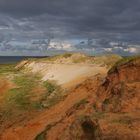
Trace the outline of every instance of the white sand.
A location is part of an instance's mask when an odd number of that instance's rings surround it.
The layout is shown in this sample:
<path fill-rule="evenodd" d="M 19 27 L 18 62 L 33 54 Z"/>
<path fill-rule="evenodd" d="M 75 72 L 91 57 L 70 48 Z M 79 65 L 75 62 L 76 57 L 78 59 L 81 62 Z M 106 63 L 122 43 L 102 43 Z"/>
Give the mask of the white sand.
<path fill-rule="evenodd" d="M 29 64 L 28 65 L 27 67 L 32 70 L 31 71 L 35 73 L 38 72 L 42 74 L 43 78 L 42 80 L 46 81 L 47 80 L 53 80 L 57 81 L 58 84 L 65 84 L 74 80 L 78 78 L 86 77 L 95 75 L 99 73 L 106 73 L 106 71 L 107 71 L 105 67 L 102 67 L 98 65 L 79 64 L 50 64 L 42 62 L 33 62 Z"/>

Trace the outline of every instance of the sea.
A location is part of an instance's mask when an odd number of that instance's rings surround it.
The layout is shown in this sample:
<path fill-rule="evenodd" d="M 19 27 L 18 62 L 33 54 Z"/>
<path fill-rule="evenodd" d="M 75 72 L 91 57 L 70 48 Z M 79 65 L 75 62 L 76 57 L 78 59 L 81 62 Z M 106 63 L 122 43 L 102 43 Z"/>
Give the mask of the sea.
<path fill-rule="evenodd" d="M 43 56 L 0 56 L 0 64 L 12 64 L 17 63 L 23 60 L 30 58 L 44 58 L 44 56 L 42 57 Z M 49 57 L 47 56 L 45 56 L 45 57 Z"/>

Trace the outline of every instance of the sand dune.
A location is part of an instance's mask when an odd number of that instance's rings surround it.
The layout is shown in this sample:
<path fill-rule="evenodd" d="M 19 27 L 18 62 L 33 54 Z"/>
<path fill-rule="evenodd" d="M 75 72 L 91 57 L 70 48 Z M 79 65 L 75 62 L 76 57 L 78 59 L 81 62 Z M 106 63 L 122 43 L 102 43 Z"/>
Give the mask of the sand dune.
<path fill-rule="evenodd" d="M 35 73 L 37 72 L 41 73 L 43 77 L 42 80 L 46 81 L 47 80 L 53 80 L 57 82 L 58 84 L 62 85 L 73 81 L 77 79 L 78 78 L 82 79 L 95 75 L 99 73 L 103 73 L 102 74 L 107 72 L 107 68 L 99 65 L 91 65 L 87 64 L 81 65 L 83 64 L 54 64 L 42 63 L 40 62 L 36 63 L 32 62 L 28 66 L 27 65 L 28 69 L 32 69 L 30 70 Z"/>

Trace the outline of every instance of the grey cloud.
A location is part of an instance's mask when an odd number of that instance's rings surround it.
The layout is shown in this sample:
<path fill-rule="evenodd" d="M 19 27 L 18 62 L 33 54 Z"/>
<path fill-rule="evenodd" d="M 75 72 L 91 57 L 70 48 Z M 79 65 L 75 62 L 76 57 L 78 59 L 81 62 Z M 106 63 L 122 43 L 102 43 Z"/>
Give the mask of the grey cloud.
<path fill-rule="evenodd" d="M 44 23 L 49 27 L 56 28 L 56 25 L 61 31 L 62 25 L 68 32 L 72 32 L 74 31 L 80 34 L 82 33 L 85 34 L 96 31 L 100 31 L 121 32 L 127 32 L 136 30 L 140 30 L 140 16 L 139 18 L 140 10 L 139 6 L 140 4 L 140 0 L 85 0 L 23 0 L 1 0 L 0 3 L 0 13 L 4 13 L 11 16 L 18 18 L 28 17 L 26 18 L 32 17 L 30 18 L 36 17 L 37 23 L 38 24 L 43 27 L 43 23 Z M 45 19 L 41 22 L 42 15 L 46 15 Z"/>
<path fill-rule="evenodd" d="M 0 42 L 4 39 L 7 41 L 14 38 L 18 40 L 23 40 L 39 38 L 46 38 L 51 37 L 63 39 L 66 38 L 75 38 L 79 39 L 86 38 L 93 38 L 99 40 L 98 45 L 92 47 L 101 49 L 103 45 L 105 48 L 110 47 L 108 42 L 114 41 L 118 41 L 135 43 L 140 44 L 139 35 L 140 37 L 140 0 L 0 0 Z"/>

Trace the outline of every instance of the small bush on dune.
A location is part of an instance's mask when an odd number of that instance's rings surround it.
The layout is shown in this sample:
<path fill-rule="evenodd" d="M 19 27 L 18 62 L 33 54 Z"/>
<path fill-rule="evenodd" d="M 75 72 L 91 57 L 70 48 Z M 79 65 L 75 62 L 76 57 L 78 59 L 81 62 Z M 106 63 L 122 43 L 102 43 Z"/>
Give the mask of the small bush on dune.
<path fill-rule="evenodd" d="M 31 102 L 29 97 L 27 95 L 23 94 L 19 93 L 21 94 L 17 94 L 14 98 L 15 103 L 19 106 L 18 107 L 25 109 L 26 109 L 30 106 Z"/>
<path fill-rule="evenodd" d="M 47 91 L 47 92 L 49 95 L 59 88 L 54 82 L 46 81 L 44 83 L 44 87 L 46 87 Z"/>
<path fill-rule="evenodd" d="M 42 99 L 45 103 L 46 104 L 42 106 L 46 107 L 47 107 L 47 108 L 52 106 L 56 104 L 64 98 L 63 90 L 62 90 L 60 86 L 59 86 L 53 81 L 45 81 L 44 84 L 45 89 L 46 87 L 46 91 L 47 89 L 45 97 Z"/>

